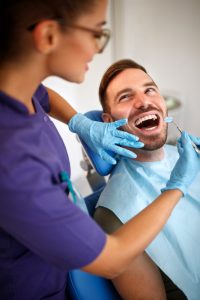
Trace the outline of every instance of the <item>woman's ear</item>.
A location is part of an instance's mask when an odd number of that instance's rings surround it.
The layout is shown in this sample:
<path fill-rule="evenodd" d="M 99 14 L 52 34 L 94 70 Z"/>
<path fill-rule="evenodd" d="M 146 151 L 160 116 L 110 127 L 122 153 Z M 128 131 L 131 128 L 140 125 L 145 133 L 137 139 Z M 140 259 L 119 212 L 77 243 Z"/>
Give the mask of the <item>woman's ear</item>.
<path fill-rule="evenodd" d="M 35 47 L 40 53 L 47 54 L 49 53 L 56 47 L 58 39 L 59 31 L 59 27 L 57 22 L 53 20 L 44 20 L 37 24 L 32 34 Z"/>
<path fill-rule="evenodd" d="M 108 113 L 102 113 L 102 118 L 104 122 L 108 123 L 113 122 L 113 120 L 112 116 Z"/>

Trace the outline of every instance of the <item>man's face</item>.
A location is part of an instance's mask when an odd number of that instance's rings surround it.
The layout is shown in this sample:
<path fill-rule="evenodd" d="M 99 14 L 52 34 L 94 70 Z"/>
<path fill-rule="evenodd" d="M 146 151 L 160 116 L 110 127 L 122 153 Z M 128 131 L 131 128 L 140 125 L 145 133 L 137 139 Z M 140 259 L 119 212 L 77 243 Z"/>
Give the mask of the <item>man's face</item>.
<path fill-rule="evenodd" d="M 167 125 L 164 121 L 164 119 L 167 115 L 166 105 L 163 97 L 162 97 L 158 88 L 148 74 L 139 69 L 130 68 L 123 71 L 112 80 L 108 86 L 106 94 L 108 107 L 110 108 L 110 112 L 102 114 L 104 121 L 109 122 L 124 118 L 128 118 L 128 125 L 122 127 L 121 129 L 138 136 L 145 145 L 143 149 L 148 150 L 154 150 L 160 148 L 166 142 L 167 132 Z"/>

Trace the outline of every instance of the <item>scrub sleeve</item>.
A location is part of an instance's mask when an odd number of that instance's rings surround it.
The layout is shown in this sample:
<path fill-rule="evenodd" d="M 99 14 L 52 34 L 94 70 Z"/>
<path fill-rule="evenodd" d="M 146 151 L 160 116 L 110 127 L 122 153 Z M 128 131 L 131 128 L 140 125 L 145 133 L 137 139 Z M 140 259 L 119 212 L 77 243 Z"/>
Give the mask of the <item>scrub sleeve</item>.
<path fill-rule="evenodd" d="M 48 94 L 42 84 L 36 92 L 33 98 L 36 114 L 30 115 L 23 104 L 0 91 L 0 213 L 0 299 L 9 300 L 34 300 L 41 299 L 62 300 L 66 299 L 65 292 L 67 271 L 74 268 L 80 268 L 92 262 L 101 252 L 105 244 L 105 234 L 96 223 L 70 201 L 66 195 L 67 184 L 60 181 L 60 173 L 64 171 L 70 174 L 69 159 L 64 145 L 53 123 L 46 114 L 49 110 Z"/>

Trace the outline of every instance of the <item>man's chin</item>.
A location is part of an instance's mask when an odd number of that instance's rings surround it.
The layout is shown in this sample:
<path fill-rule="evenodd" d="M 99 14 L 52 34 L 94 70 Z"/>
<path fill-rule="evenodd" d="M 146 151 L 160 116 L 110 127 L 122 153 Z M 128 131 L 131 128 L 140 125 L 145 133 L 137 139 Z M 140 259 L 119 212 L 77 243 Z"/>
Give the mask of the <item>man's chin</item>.
<path fill-rule="evenodd" d="M 152 140 L 147 142 L 143 141 L 144 145 L 145 146 L 141 149 L 148 151 L 151 151 L 159 149 L 163 147 L 166 142 L 166 138 L 162 138 L 164 139 L 156 140 Z"/>
<path fill-rule="evenodd" d="M 160 145 L 146 145 L 141 149 L 147 151 L 152 151 L 157 150 L 163 147 L 164 144 Z"/>

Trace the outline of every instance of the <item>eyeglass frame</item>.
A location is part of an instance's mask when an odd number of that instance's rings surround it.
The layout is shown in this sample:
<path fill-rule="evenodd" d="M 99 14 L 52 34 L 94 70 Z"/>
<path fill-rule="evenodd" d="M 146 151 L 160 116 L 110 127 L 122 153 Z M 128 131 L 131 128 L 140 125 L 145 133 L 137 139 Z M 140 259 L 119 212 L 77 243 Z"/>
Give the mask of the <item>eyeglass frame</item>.
<path fill-rule="evenodd" d="M 96 38 L 100 40 L 103 35 L 105 37 L 105 41 L 103 45 L 100 48 L 98 52 L 99 54 L 103 52 L 109 41 L 111 36 L 111 30 L 107 28 L 104 28 L 100 30 L 97 30 L 83 26 L 81 25 L 76 24 L 72 25 L 69 25 L 68 28 L 77 29 L 92 33 L 93 34 L 97 36 Z M 36 22 L 28 26 L 26 29 L 31 32 L 32 31 L 34 30 L 37 25 L 43 20 Z M 62 24 L 64 23 L 64 19 L 62 18 L 49 18 L 56 21 Z"/>
<path fill-rule="evenodd" d="M 83 26 L 74 24 L 75 25 L 71 25 L 67 27 L 81 30 L 92 33 L 92 34 L 96 35 L 96 39 L 100 39 L 104 36 L 105 37 L 105 41 L 104 43 L 99 50 L 98 53 L 102 53 L 107 45 L 110 39 L 111 35 L 111 30 L 107 28 L 104 28 L 100 30 L 97 30 Z"/>

